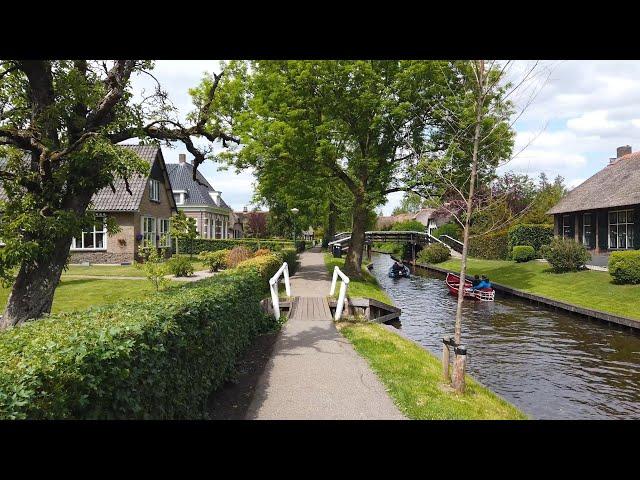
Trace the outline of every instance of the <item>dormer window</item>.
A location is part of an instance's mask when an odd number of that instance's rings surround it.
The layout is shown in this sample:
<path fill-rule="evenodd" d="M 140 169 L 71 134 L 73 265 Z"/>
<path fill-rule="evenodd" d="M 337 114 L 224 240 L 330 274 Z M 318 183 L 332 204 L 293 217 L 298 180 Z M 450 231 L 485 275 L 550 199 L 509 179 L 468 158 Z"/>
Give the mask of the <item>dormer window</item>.
<path fill-rule="evenodd" d="M 184 190 L 174 190 L 173 193 L 174 198 L 176 205 L 183 205 L 185 202 L 185 197 L 187 192 Z"/>
<path fill-rule="evenodd" d="M 161 201 L 160 200 L 160 196 L 159 194 L 160 188 L 160 183 L 159 181 L 154 179 L 150 179 L 149 182 L 149 196 L 150 200 L 157 202 Z"/>

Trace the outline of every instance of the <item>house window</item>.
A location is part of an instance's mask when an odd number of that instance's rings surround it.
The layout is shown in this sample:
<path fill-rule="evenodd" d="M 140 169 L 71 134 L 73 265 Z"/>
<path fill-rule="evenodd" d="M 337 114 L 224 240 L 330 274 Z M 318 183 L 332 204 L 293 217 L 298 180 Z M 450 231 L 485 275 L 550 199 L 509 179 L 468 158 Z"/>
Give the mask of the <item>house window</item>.
<path fill-rule="evenodd" d="M 153 179 L 149 179 L 149 196 L 150 200 L 158 202 L 160 201 L 160 182 L 157 180 Z"/>
<path fill-rule="evenodd" d="M 563 215 L 562 220 L 562 237 L 567 239 L 571 239 L 572 238 L 571 231 L 571 216 L 569 215 Z"/>
<path fill-rule="evenodd" d="M 633 231 L 633 210 L 609 211 L 609 249 L 632 249 L 634 244 Z"/>
<path fill-rule="evenodd" d="M 156 222 L 155 218 L 151 217 L 142 217 L 142 224 L 143 244 L 145 247 L 152 246 L 157 246 L 156 237 Z"/>
<path fill-rule="evenodd" d="M 100 216 L 96 216 L 96 221 L 92 229 L 89 229 L 82 232 L 81 236 L 72 239 L 71 250 L 106 250 L 106 240 L 107 236 L 106 227 L 106 217 L 102 215 Z"/>
<path fill-rule="evenodd" d="M 182 205 L 182 194 L 178 194 L 174 193 L 174 198 L 176 205 Z"/>
<path fill-rule="evenodd" d="M 204 218 L 203 223 L 204 221 L 203 232 L 203 238 L 210 238 L 210 219 L 208 218 Z"/>
<path fill-rule="evenodd" d="M 593 240 L 593 233 L 592 214 L 587 213 L 583 215 L 583 243 L 587 248 L 591 248 L 594 245 Z"/>
<path fill-rule="evenodd" d="M 159 237 L 158 246 L 161 247 L 167 247 L 171 246 L 170 227 L 170 220 L 161 218 L 158 221 L 158 233 Z"/>

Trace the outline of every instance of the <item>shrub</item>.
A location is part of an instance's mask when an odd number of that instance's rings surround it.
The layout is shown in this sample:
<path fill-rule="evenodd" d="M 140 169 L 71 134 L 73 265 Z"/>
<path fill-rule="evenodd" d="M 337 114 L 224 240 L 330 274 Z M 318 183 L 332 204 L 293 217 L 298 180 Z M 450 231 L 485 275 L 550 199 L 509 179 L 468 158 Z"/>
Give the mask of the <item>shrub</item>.
<path fill-rule="evenodd" d="M 450 250 L 442 244 L 434 243 L 421 250 L 417 256 L 419 262 L 434 264 L 441 263 L 449 259 L 450 257 Z"/>
<path fill-rule="evenodd" d="M 149 247 L 140 250 L 144 263 L 136 263 L 135 266 L 143 271 L 146 277 L 152 284 L 157 292 L 165 289 L 171 281 L 165 276 L 169 273 L 169 269 L 168 265 L 160 255 L 157 248 L 147 248 Z"/>
<path fill-rule="evenodd" d="M 499 232 L 494 234 L 489 234 L 470 238 L 469 245 L 469 256 L 484 259 L 492 259 L 503 260 L 507 258 L 509 250 L 508 245 L 508 237 L 507 232 Z"/>
<path fill-rule="evenodd" d="M 535 250 L 533 246 L 525 245 L 519 245 L 513 247 L 512 252 L 512 259 L 519 263 L 527 262 L 536 258 L 536 254 Z"/>
<path fill-rule="evenodd" d="M 217 250 L 219 251 L 207 252 L 203 252 L 199 254 L 199 259 L 208 267 L 211 272 L 215 272 L 222 268 L 227 268 L 227 257 L 229 253 L 229 250 Z"/>
<path fill-rule="evenodd" d="M 455 239 L 460 241 L 462 237 L 462 229 L 457 223 L 453 222 L 445 223 L 433 231 L 433 235 L 437 238 L 441 235 L 447 235 Z"/>
<path fill-rule="evenodd" d="M 550 264 L 555 273 L 560 273 L 579 270 L 583 268 L 585 264 L 591 257 L 585 246 L 573 240 L 559 238 L 555 238 L 550 245 L 541 247 L 543 256 Z"/>
<path fill-rule="evenodd" d="M 266 292 L 266 285 L 254 271 L 245 270 L 225 272 L 209 279 L 171 289 L 148 300 L 123 302 L 109 306 L 57 315 L 0 332 L 0 419 L 183 419 L 206 418 L 206 399 L 231 376 L 236 362 L 256 335 L 275 326 L 275 320 L 262 314 L 259 303 Z"/>
<path fill-rule="evenodd" d="M 640 284 L 640 251 L 636 250 L 634 251 L 626 251 L 614 252 L 610 255 L 608 265 L 609 272 L 614 279 L 614 282 L 618 284 Z"/>
<path fill-rule="evenodd" d="M 248 259 L 241 262 L 237 265 L 237 269 L 240 270 L 252 269 L 256 271 L 265 282 L 269 280 L 275 274 L 282 264 L 282 259 L 281 255 L 275 254 L 270 254 L 266 255 L 263 255 Z"/>
<path fill-rule="evenodd" d="M 278 252 L 281 258 L 281 262 L 287 262 L 290 275 L 293 275 L 297 269 L 297 253 L 295 249 L 291 248 L 287 248 L 282 250 Z"/>
<path fill-rule="evenodd" d="M 292 248 L 294 245 L 292 241 L 268 239 L 208 239 L 198 238 L 188 242 L 184 241 L 180 243 L 180 253 L 198 254 L 207 251 L 230 250 L 237 246 L 242 246 L 254 251 L 263 248 L 267 248 L 273 251 L 279 251 L 285 248 Z"/>
<path fill-rule="evenodd" d="M 521 224 L 512 226 L 508 231 L 509 241 L 509 247 L 511 248 L 517 245 L 523 246 L 527 245 L 533 247 L 536 255 L 540 255 L 540 250 L 543 245 L 549 245 L 554 237 L 553 225 L 541 224 Z"/>
<path fill-rule="evenodd" d="M 175 256 L 168 261 L 168 268 L 171 273 L 177 277 L 187 277 L 193 275 L 194 271 L 193 265 L 189 258 L 181 256 Z"/>
<path fill-rule="evenodd" d="M 226 257 L 226 261 L 227 267 L 232 268 L 236 267 L 239 263 L 252 257 L 251 250 L 243 246 L 238 246 L 231 249 L 228 253 Z"/>
<path fill-rule="evenodd" d="M 257 250 L 256 250 L 253 255 L 256 256 L 268 255 L 272 253 L 272 252 L 270 249 L 266 248 L 261 248 Z"/>

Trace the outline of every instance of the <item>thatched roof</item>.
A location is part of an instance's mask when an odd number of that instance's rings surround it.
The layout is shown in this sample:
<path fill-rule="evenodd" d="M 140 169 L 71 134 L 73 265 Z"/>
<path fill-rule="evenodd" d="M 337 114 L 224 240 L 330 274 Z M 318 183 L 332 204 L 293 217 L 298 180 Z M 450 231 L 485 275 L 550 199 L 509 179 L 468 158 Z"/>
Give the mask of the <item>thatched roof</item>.
<path fill-rule="evenodd" d="M 638 151 L 621 157 L 600 171 L 572 190 L 546 213 L 550 214 L 556 214 L 605 208 L 618 207 L 640 204 L 640 151 Z"/>

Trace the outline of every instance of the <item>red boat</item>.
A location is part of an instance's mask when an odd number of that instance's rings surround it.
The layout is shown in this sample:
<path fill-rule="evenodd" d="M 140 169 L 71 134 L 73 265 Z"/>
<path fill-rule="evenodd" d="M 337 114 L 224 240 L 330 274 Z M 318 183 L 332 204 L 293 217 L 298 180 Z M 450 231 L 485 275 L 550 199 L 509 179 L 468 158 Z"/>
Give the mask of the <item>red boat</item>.
<path fill-rule="evenodd" d="M 476 290 L 472 290 L 472 284 L 470 281 L 466 280 L 464 284 L 464 297 L 471 298 L 482 301 L 494 301 L 495 295 L 495 290 L 491 288 L 487 288 Z M 445 282 L 451 294 L 457 297 L 458 293 L 460 280 L 460 276 L 448 272 Z"/>

